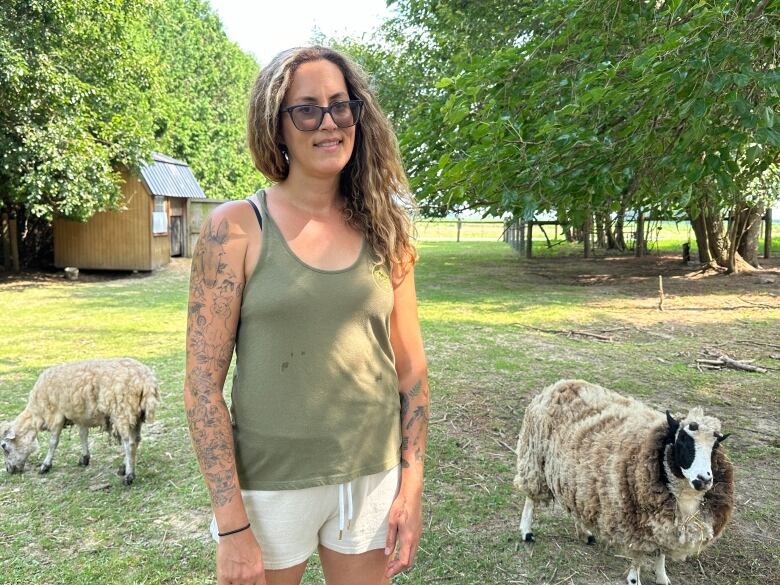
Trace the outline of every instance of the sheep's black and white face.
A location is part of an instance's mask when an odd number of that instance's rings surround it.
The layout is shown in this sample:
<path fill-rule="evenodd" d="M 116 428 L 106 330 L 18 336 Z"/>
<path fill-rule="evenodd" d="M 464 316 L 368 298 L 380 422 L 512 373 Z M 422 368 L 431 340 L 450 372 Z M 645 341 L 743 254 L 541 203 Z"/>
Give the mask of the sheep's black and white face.
<path fill-rule="evenodd" d="M 700 491 L 707 491 L 713 486 L 713 476 L 711 464 L 712 449 L 725 438 L 720 431 L 720 421 L 713 417 L 705 416 L 701 407 L 690 410 L 688 416 L 681 421 L 676 420 L 667 413 L 670 428 L 676 432 L 673 447 L 674 463 L 693 489 Z"/>
<path fill-rule="evenodd" d="M 34 432 L 30 432 L 17 434 L 12 423 L 0 426 L 0 443 L 5 459 L 5 467 L 7 472 L 12 474 L 23 471 L 25 463 L 28 458 L 38 447 Z"/>

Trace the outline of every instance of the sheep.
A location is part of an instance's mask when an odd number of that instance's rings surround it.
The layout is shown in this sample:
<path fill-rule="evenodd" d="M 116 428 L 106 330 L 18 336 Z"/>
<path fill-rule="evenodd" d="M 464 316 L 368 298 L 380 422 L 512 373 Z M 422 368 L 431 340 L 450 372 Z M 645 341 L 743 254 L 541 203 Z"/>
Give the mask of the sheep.
<path fill-rule="evenodd" d="M 151 369 L 132 358 L 115 358 L 71 362 L 48 368 L 41 373 L 29 395 L 27 406 L 15 419 L 0 428 L 0 446 L 4 452 L 6 469 L 8 473 L 22 472 L 29 455 L 37 449 L 37 433 L 42 430 L 50 431 L 49 450 L 38 472 L 46 473 L 51 469 L 53 458 L 63 427 L 74 424 L 79 427 L 82 451 L 78 464 L 83 467 L 90 464 L 88 437 L 90 427 L 101 427 L 119 438 L 124 448 L 124 464 L 118 469 L 125 485 L 130 485 L 134 480 L 137 447 L 141 439 L 141 427 L 143 422 L 152 420 L 160 402 L 159 385 Z"/>
<path fill-rule="evenodd" d="M 589 544 L 595 542 L 594 535 L 619 549 L 632 560 L 626 583 L 640 585 L 640 565 L 655 556 L 655 583 L 670 585 L 665 566 L 666 554 L 677 561 L 698 553 L 720 536 L 731 515 L 734 505 L 734 470 L 720 444 L 728 435 L 722 435 L 720 420 L 704 415 L 702 408 L 693 408 L 684 419 L 675 419 L 667 410 L 666 417 L 635 400 L 581 380 L 562 380 L 548 387 L 532 399 L 525 412 L 517 446 L 517 474 L 513 484 L 527 494 L 519 528 L 526 543 L 535 541 L 531 528 L 535 504 L 553 500 L 574 516 L 576 528 L 583 530 Z"/>

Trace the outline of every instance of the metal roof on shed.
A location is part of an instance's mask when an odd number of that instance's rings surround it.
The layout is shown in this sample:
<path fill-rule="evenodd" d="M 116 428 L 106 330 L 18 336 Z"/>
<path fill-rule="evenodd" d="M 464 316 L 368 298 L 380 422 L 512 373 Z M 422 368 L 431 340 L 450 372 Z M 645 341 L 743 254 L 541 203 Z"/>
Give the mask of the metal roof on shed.
<path fill-rule="evenodd" d="M 152 153 L 153 163 L 141 167 L 141 174 L 152 195 L 187 198 L 206 198 L 205 194 L 199 185 L 187 163 L 158 153 Z"/>

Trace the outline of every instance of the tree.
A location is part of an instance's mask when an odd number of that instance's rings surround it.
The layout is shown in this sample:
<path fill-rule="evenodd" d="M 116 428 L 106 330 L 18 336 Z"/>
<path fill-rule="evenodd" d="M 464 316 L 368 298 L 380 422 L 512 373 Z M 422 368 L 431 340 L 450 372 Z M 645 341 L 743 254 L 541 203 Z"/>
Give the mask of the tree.
<path fill-rule="evenodd" d="M 155 150 L 187 160 L 207 195 L 218 198 L 244 197 L 263 184 L 260 175 L 253 169 L 245 144 L 246 107 L 252 82 L 258 71 L 257 63 L 228 40 L 216 15 L 204 0 L 3 0 L 0 26 L 0 208 L 19 214 L 27 224 L 39 217 L 42 229 L 56 216 L 85 221 L 95 212 L 120 205 L 121 166 L 137 172 Z"/>
<path fill-rule="evenodd" d="M 245 146 L 245 111 L 251 84 L 258 71 L 257 63 L 226 38 L 220 22 L 203 0 L 151 1 L 135 0 L 10 1 L 0 15 L 0 100 L 0 196 L 5 204 L 24 204 L 31 214 L 52 219 L 55 215 L 84 220 L 97 210 L 115 205 L 119 198 L 117 163 L 137 170 L 154 148 L 188 160 L 206 192 L 218 197 L 244 196 L 259 186 L 259 176 L 253 170 Z"/>
<path fill-rule="evenodd" d="M 555 211 L 560 218 L 582 227 L 592 213 L 613 214 L 622 210 L 692 218 L 703 261 L 738 269 L 738 248 L 753 221 L 733 221 L 731 231 L 723 231 L 722 218 L 741 214 L 743 209 L 767 204 L 777 180 L 777 166 L 780 161 L 780 133 L 774 124 L 780 83 L 776 52 L 780 5 L 763 1 L 748 5 L 730 0 L 706 3 L 677 0 L 667 2 L 567 1 L 511 4 L 503 33 L 492 31 L 491 12 L 466 1 L 398 2 L 400 14 L 393 26 L 418 30 L 418 45 L 402 45 L 386 34 L 377 45 L 403 63 L 423 62 L 426 75 L 439 77 L 435 85 L 414 90 L 414 96 L 431 94 L 425 106 L 394 102 L 411 114 L 401 120 L 401 141 L 417 194 L 431 208 L 481 205 L 490 213 L 528 217 L 540 211 Z M 382 75 L 380 61 L 379 82 L 392 85 L 384 93 L 392 97 L 403 91 L 405 80 Z M 448 65 L 431 64 L 420 44 L 434 45 L 433 54 L 450 53 Z M 463 16 L 469 24 L 453 28 L 453 15 Z M 466 26 L 473 36 L 458 36 Z"/>
<path fill-rule="evenodd" d="M 262 185 L 263 180 L 252 164 L 246 143 L 246 114 L 251 87 L 259 71 L 257 63 L 226 37 L 220 22 L 205 0 L 169 0 L 151 5 L 147 17 L 150 33 L 150 51 L 159 67 L 161 91 L 155 93 L 152 107 L 157 148 L 171 156 L 187 160 L 205 192 L 213 198 L 244 198 Z"/>
<path fill-rule="evenodd" d="M 146 32 L 137 24 L 143 2 L 114 0 L 78 1 L 49 0 L 6 1 L 0 16 L 0 197 L 3 206 L 23 205 L 33 215 L 52 219 L 55 214 L 82 220 L 97 210 L 114 204 L 119 196 L 118 179 L 112 168 L 114 162 L 136 167 L 153 145 L 149 92 L 157 81 L 154 69 L 149 63 L 136 58 Z"/>

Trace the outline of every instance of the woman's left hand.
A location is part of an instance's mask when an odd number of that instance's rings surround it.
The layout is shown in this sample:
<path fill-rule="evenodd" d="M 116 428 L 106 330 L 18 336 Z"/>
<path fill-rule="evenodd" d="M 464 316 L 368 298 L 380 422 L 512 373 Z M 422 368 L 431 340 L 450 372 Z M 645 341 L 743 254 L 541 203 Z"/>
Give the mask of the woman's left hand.
<path fill-rule="evenodd" d="M 386 543 L 385 555 L 389 557 L 385 576 L 389 578 L 413 566 L 422 530 L 422 507 L 421 494 L 410 495 L 400 492 L 394 501 L 391 507 L 389 515 L 389 525 Z M 396 546 L 398 550 L 397 558 L 395 554 Z"/>

